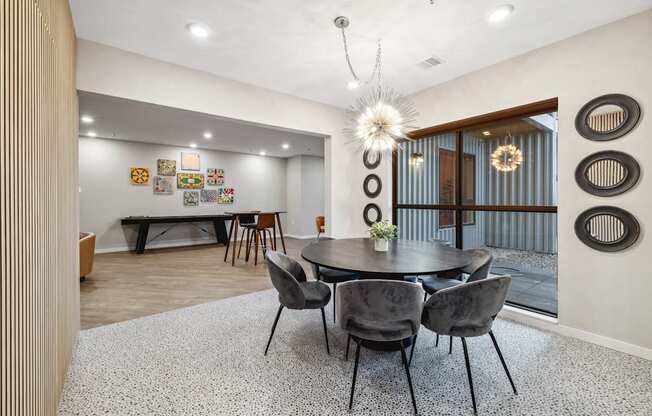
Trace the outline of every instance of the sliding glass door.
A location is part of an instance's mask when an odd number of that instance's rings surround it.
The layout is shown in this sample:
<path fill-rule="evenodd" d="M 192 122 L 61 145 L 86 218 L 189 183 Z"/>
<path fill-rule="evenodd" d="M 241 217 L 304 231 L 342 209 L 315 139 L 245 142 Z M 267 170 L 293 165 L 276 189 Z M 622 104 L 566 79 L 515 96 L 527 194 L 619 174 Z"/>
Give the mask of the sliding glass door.
<path fill-rule="evenodd" d="M 448 131 L 425 132 L 408 143 L 394 155 L 394 195 L 393 218 L 399 229 L 399 238 L 426 241 L 436 241 L 463 249 L 482 248 L 489 250 L 494 256 L 491 274 L 508 274 L 514 277 L 507 303 L 551 315 L 557 315 L 557 117 L 556 104 L 547 111 L 532 112 L 529 108 L 522 111 L 527 114 L 515 116 L 513 110 L 508 117 L 483 117 L 481 123 L 470 121 Z"/>

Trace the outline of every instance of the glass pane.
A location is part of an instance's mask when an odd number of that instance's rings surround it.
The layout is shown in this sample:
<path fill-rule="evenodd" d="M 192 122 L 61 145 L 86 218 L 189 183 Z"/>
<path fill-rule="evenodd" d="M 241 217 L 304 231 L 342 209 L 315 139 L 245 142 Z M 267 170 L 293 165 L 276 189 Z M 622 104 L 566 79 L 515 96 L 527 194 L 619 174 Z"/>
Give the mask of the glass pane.
<path fill-rule="evenodd" d="M 496 212 L 475 211 L 476 227 L 465 227 L 463 249 L 482 248 L 489 250 L 494 257 L 491 273 L 495 275 L 507 274 L 513 277 L 507 301 L 513 304 L 555 315 L 557 314 L 557 214 L 550 213 Z"/>
<path fill-rule="evenodd" d="M 397 162 L 397 199 L 399 204 L 455 204 L 456 162 L 456 133 L 445 134 L 407 142 L 402 150 L 398 151 Z"/>
<path fill-rule="evenodd" d="M 414 209 L 397 209 L 397 222 L 399 238 L 408 240 L 431 241 L 436 241 L 455 247 L 455 235 L 454 220 L 455 216 L 453 211 Z M 451 221 L 450 225 L 441 225 L 441 220 Z"/>
<path fill-rule="evenodd" d="M 464 131 L 463 136 L 465 154 L 473 155 L 473 159 L 466 162 L 475 164 L 475 170 L 465 166 L 463 173 L 464 195 L 468 195 L 473 190 L 476 205 L 524 205 L 557 206 L 557 112 L 538 115 L 508 120 L 485 125 L 481 127 Z M 464 203 L 470 203 L 465 196 Z"/>

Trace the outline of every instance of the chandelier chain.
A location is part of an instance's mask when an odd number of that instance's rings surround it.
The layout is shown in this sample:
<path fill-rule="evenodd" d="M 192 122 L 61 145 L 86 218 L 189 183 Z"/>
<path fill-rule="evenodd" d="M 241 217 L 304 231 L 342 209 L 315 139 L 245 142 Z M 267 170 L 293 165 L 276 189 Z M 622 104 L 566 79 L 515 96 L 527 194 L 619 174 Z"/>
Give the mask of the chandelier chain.
<path fill-rule="evenodd" d="M 379 38 L 378 44 L 375 63 L 370 78 L 364 83 L 367 84 L 372 83 L 376 77 L 378 81 L 378 85 L 382 84 L 381 83 L 381 76 L 382 78 L 381 68 L 382 52 L 381 41 Z M 360 82 L 360 79 L 354 69 L 350 56 L 347 39 L 345 32 L 345 27 L 341 27 L 343 46 L 344 48 L 346 61 L 350 72 L 354 80 Z"/>

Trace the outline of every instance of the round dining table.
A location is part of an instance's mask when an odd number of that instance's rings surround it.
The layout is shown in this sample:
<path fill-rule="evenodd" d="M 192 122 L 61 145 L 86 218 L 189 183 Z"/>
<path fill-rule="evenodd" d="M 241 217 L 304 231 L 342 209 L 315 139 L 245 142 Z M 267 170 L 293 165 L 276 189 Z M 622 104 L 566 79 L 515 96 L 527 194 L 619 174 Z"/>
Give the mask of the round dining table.
<path fill-rule="evenodd" d="M 315 265 L 328 268 L 356 273 L 361 278 L 392 279 L 402 279 L 406 276 L 430 275 L 462 268 L 470 264 L 472 260 L 471 256 L 459 249 L 449 247 L 440 243 L 409 240 L 391 240 L 387 252 L 374 251 L 374 241 L 367 238 L 355 238 L 353 239 L 335 239 L 323 240 L 310 244 L 303 249 L 301 254 L 303 259 Z"/>

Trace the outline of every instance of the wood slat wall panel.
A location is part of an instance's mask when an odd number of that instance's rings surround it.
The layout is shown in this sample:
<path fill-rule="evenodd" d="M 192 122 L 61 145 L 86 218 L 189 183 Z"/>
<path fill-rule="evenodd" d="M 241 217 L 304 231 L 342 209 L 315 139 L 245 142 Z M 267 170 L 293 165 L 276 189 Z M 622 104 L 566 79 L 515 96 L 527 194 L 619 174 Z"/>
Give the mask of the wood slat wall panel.
<path fill-rule="evenodd" d="M 77 101 L 75 86 L 75 40 L 73 24 L 67 0 L 0 0 L 0 159 L 0 265 L 2 274 L 1 293 L 1 380 L 0 403 L 1 415 L 55 415 L 60 394 L 79 328 L 78 242 Z"/>

